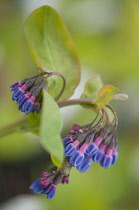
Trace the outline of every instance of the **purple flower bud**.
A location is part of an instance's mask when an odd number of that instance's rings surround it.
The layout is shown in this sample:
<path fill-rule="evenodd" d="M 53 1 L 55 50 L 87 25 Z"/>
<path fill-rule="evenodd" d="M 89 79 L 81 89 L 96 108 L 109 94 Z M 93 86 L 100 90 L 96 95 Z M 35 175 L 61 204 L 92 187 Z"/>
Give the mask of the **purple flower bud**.
<path fill-rule="evenodd" d="M 69 132 L 70 135 L 74 134 L 74 133 L 79 131 L 80 127 L 78 124 L 74 124 L 72 128 Z"/>
<path fill-rule="evenodd" d="M 49 172 L 42 172 L 42 176 L 43 178 L 47 178 L 50 174 Z"/>
<path fill-rule="evenodd" d="M 41 104 L 37 101 L 35 101 L 33 109 L 34 109 L 34 112 L 35 110 L 37 115 L 39 113 L 41 108 Z"/>
<path fill-rule="evenodd" d="M 43 187 L 44 189 L 49 183 L 49 179 L 43 178 L 41 180 L 41 184 Z"/>
<path fill-rule="evenodd" d="M 63 184 L 67 183 L 68 185 L 69 181 L 69 177 L 67 176 L 63 176 L 65 177 L 62 177 L 61 183 Z"/>
<path fill-rule="evenodd" d="M 11 91 L 15 91 L 15 89 L 21 86 L 22 86 L 22 82 L 20 81 L 19 81 L 15 83 L 10 86 L 11 90 Z"/>
<path fill-rule="evenodd" d="M 66 145 L 73 142 L 73 140 L 71 136 L 67 136 L 67 137 L 63 139 L 63 143 Z"/>

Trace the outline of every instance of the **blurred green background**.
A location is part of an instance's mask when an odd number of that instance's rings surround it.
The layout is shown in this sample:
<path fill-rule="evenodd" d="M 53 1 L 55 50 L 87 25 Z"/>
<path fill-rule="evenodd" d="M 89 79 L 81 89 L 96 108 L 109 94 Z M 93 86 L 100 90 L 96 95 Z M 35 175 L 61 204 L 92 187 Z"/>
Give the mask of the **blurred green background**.
<path fill-rule="evenodd" d="M 101 209 L 106 210 L 139 210 L 139 143 L 138 138 L 139 116 L 139 57 L 139 1 L 137 0 L 66 0 L 1 0 L 0 3 L 0 94 L 0 106 L 1 110 L 0 121 L 0 126 L 12 122 L 22 115 L 18 110 L 16 103 L 11 101 L 11 94 L 9 86 L 15 82 L 24 78 L 33 76 L 37 73 L 35 64 L 33 62 L 26 44 L 23 31 L 23 25 L 26 19 L 33 10 L 45 4 L 49 4 L 59 12 L 68 28 L 77 49 L 79 55 L 82 68 L 82 78 L 80 86 L 75 93 L 75 98 L 79 97 L 84 83 L 90 76 L 99 73 L 103 80 L 104 84 L 112 84 L 119 88 L 121 93 L 125 93 L 129 95 L 129 101 L 113 101 L 112 104 L 117 111 L 119 122 L 118 135 L 120 148 L 118 162 L 113 166 L 108 169 L 104 169 L 97 164 L 94 163 L 91 169 L 86 174 L 81 174 L 75 169 L 72 170 L 70 178 L 70 184 L 65 186 L 59 184 L 56 196 L 51 200 L 47 200 L 44 195 L 32 195 L 28 188 L 31 183 L 40 176 L 42 171 L 46 170 L 52 165 L 48 155 L 41 146 L 40 141 L 36 136 L 29 134 L 16 133 L 5 137 L 0 140 L 0 159 L 1 165 L 0 180 L 1 188 L 0 186 L 1 209 L 4 210 L 20 209 L 37 210 L 87 210 L 97 210 Z M 73 122 L 83 124 L 91 120 L 90 112 L 78 106 L 70 108 L 62 109 L 64 123 L 62 135 L 66 136 Z"/>

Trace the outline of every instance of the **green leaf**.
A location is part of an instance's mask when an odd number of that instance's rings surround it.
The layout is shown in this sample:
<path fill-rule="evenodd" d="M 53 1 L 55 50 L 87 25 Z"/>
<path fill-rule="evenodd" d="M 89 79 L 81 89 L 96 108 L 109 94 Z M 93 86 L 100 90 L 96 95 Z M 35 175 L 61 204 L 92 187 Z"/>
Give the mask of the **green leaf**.
<path fill-rule="evenodd" d="M 40 133 L 42 138 L 42 142 L 44 147 L 53 157 L 53 159 L 55 159 L 54 163 L 58 163 L 57 165 L 61 164 L 63 160 L 64 154 L 64 150 L 62 140 L 60 136 L 60 133 L 62 125 L 62 119 L 59 108 L 57 104 L 51 96 L 44 90 L 43 91 L 43 102 L 41 116 L 40 129 Z"/>
<path fill-rule="evenodd" d="M 100 75 L 96 75 L 92 77 L 87 80 L 85 84 L 85 88 L 82 94 L 81 93 L 81 98 L 85 98 L 94 100 L 94 102 L 95 102 L 96 97 L 97 99 L 97 94 L 100 88 L 103 86 L 102 81 Z M 93 104 L 91 106 L 89 105 L 83 105 L 84 108 L 96 110 L 96 106 L 95 103 L 91 103 Z"/>
<path fill-rule="evenodd" d="M 99 107 L 97 108 L 101 109 L 107 105 L 119 91 L 119 90 L 118 88 L 111 85 L 106 85 L 104 86 L 99 90 L 96 102 L 94 103 Z"/>
<path fill-rule="evenodd" d="M 39 130 L 40 123 L 41 111 L 37 114 L 35 113 L 30 113 L 27 115 L 28 119 L 28 130 L 34 134 L 36 135 L 40 135 Z"/>
<path fill-rule="evenodd" d="M 99 90 L 103 85 L 100 75 L 96 75 L 87 80 L 87 82 L 86 82 L 84 91 L 81 96 L 81 98 L 95 99 L 97 98 L 97 94 Z"/>
<path fill-rule="evenodd" d="M 44 67 L 53 71 L 59 72 L 63 74 L 67 80 L 66 88 L 61 98 L 61 100 L 69 98 L 73 93 L 80 80 L 80 68 L 79 59 L 75 48 L 71 38 L 60 16 L 54 9 L 46 5 L 39 8 L 32 13 L 29 17 L 25 23 L 25 34 L 29 48 L 31 52 L 33 58 L 38 68 L 39 67 Z M 50 84 L 49 92 L 54 99 L 59 93 L 62 87 L 62 79 L 58 76 L 53 76 L 52 78 L 48 79 Z"/>

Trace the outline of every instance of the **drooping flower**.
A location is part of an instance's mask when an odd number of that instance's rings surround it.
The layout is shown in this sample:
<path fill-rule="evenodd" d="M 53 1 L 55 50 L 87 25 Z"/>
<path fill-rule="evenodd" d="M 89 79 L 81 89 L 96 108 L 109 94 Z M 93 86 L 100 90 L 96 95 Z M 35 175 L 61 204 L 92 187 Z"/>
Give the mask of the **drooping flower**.
<path fill-rule="evenodd" d="M 42 80 L 39 84 L 35 84 L 38 77 L 42 75 L 38 75 L 38 76 L 32 78 L 28 78 L 21 81 L 19 81 L 10 86 L 12 92 L 13 91 L 14 91 L 12 97 L 13 100 L 17 100 L 16 101 L 18 105 L 18 109 L 25 113 L 25 114 L 29 114 L 31 112 L 35 112 L 38 114 L 41 108 L 42 97 L 41 96 L 41 91 L 43 87 L 43 84 L 44 80 Z"/>

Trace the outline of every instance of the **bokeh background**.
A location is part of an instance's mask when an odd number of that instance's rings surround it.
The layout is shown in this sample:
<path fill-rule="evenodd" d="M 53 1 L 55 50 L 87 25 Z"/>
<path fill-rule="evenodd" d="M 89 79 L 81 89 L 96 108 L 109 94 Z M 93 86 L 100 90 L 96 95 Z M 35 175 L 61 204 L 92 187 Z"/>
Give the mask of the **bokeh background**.
<path fill-rule="evenodd" d="M 15 120 L 22 115 L 17 109 L 16 103 L 12 102 L 9 86 L 15 82 L 24 78 L 29 77 L 37 73 L 35 64 L 33 62 L 26 44 L 23 31 L 23 25 L 26 19 L 33 10 L 45 4 L 51 5 L 59 12 L 68 28 L 77 49 L 79 55 L 82 68 L 82 78 L 80 86 L 75 93 L 74 97 L 78 97 L 83 87 L 83 83 L 91 76 L 99 73 L 103 80 L 104 84 L 112 84 L 119 88 L 121 93 L 125 93 L 129 95 L 129 101 L 116 101 L 112 102 L 113 107 L 117 110 L 119 121 L 118 135 L 120 148 L 118 162 L 113 166 L 108 169 L 104 169 L 97 164 L 94 163 L 91 169 L 84 174 L 80 174 L 76 169 L 72 170 L 70 178 L 70 184 L 65 186 L 59 184 L 56 196 L 51 200 L 47 200 L 44 195 L 33 195 L 27 187 L 42 174 L 40 173 L 50 168 L 52 164 L 48 154 L 44 151 L 38 138 L 32 134 L 15 133 L 7 136 L 0 139 L 0 208 L 3 210 L 21 210 L 25 209 L 30 210 L 86 210 L 97 210 L 101 209 L 106 210 L 139 210 L 139 131 L 139 66 L 139 1 L 137 0 L 66 0 L 0 0 L 0 111 L 0 125 L 2 126 Z M 66 136 L 73 122 L 83 124 L 89 121 L 91 118 L 90 112 L 78 106 L 70 108 L 62 109 L 62 113 L 64 121 L 62 136 Z"/>

